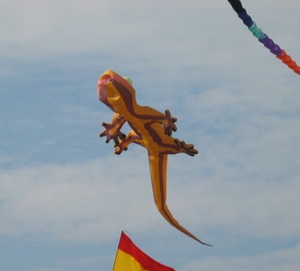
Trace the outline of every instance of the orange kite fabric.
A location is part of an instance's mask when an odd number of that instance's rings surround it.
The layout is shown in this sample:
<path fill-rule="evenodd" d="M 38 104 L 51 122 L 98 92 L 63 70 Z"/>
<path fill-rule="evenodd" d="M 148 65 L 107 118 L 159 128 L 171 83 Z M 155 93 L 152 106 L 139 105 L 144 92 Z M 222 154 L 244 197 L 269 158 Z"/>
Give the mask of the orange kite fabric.
<path fill-rule="evenodd" d="M 136 246 L 126 234 L 122 231 L 121 235 L 113 269 L 113 271 L 175 271 L 175 269 L 164 265 L 156 261 L 147 255 Z"/>

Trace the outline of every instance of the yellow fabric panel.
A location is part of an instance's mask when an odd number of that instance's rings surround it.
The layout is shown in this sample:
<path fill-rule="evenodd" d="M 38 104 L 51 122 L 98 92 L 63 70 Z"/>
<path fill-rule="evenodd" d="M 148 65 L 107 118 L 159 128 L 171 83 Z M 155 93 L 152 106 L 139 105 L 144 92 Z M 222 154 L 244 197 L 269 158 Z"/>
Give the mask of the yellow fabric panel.
<path fill-rule="evenodd" d="M 118 249 L 114 265 L 113 270 L 114 271 L 149 271 L 145 269 L 144 269 L 139 262 L 138 262 L 130 255 L 126 253 L 119 249 Z"/>

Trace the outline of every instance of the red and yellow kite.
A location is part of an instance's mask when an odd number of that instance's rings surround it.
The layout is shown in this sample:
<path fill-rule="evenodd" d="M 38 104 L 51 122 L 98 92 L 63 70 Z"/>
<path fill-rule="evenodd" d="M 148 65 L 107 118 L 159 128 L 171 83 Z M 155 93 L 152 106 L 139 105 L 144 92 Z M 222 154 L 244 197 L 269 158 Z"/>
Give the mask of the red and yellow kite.
<path fill-rule="evenodd" d="M 172 268 L 164 265 L 151 258 L 136 246 L 127 235 L 122 232 L 121 234 L 120 241 L 118 247 L 114 264 L 112 271 L 176 271 Z"/>

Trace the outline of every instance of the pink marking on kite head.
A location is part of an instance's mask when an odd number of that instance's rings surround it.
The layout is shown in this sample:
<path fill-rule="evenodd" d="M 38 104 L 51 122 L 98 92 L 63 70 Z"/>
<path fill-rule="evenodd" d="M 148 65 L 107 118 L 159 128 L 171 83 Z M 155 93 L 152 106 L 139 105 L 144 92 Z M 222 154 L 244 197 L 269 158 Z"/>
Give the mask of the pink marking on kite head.
<path fill-rule="evenodd" d="M 107 74 L 103 76 L 98 80 L 97 86 L 98 98 L 103 102 L 105 99 L 106 101 L 106 95 L 102 94 L 106 91 L 101 91 L 101 88 L 105 86 L 103 85 L 107 85 L 105 84 L 112 81 L 112 76 L 108 74 Z"/>
<path fill-rule="evenodd" d="M 98 82 L 98 86 L 101 85 L 103 85 L 112 80 L 113 78 L 111 75 L 107 74 L 104 75 L 100 78 Z"/>

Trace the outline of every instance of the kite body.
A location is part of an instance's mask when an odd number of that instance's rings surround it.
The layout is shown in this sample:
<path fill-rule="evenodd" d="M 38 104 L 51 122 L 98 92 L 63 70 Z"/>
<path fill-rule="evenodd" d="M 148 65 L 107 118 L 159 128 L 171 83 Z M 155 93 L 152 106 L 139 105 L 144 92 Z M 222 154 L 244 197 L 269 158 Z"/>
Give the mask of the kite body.
<path fill-rule="evenodd" d="M 146 148 L 148 152 L 151 178 L 155 203 L 159 211 L 166 220 L 174 227 L 202 244 L 207 245 L 179 224 L 172 215 L 168 208 L 166 203 L 167 181 L 167 159 L 169 154 L 185 153 L 192 156 L 198 153 L 193 144 L 188 144 L 171 136 L 172 132 L 177 130 L 175 123 L 177 119 L 171 116 L 170 112 L 167 110 L 163 113 L 147 106 L 137 105 L 135 91 L 131 84 L 127 80 L 111 70 L 107 70 L 99 79 L 98 84 L 98 99 L 115 112 L 111 123 L 101 123 L 106 129 L 98 135 L 101 137 L 106 135 L 106 143 L 113 139 L 115 146 L 115 154 L 121 154 L 121 152 L 127 150 L 127 146 L 131 143 L 136 143 Z M 126 136 L 121 131 L 122 126 L 126 121 L 132 129 Z"/>

